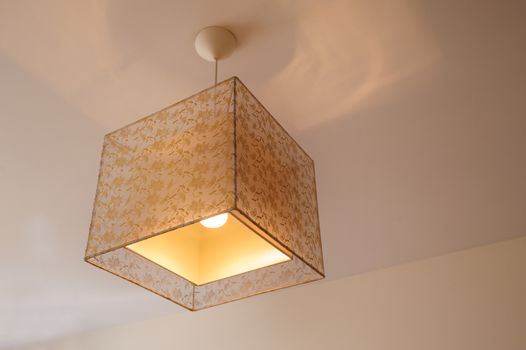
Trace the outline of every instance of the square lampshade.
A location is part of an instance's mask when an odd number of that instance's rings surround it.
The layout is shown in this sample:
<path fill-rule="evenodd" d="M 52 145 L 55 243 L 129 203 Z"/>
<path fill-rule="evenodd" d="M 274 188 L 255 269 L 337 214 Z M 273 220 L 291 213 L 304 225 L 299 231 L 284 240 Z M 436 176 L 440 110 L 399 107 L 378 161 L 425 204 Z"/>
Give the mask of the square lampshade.
<path fill-rule="evenodd" d="M 237 78 L 232 78 L 105 136 L 97 190 L 85 258 L 87 262 L 143 287 L 191 310 L 197 310 L 277 289 L 321 279 L 324 273 L 316 194 L 314 165 L 311 159 Z M 219 227 L 209 227 L 203 219 L 221 220 Z"/>

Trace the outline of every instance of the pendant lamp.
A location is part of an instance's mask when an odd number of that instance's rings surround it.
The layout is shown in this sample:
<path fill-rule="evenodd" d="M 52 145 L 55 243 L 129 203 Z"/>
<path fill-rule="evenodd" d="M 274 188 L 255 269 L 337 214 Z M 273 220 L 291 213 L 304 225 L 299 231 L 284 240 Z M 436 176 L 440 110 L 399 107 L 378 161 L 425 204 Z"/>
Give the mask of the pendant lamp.
<path fill-rule="evenodd" d="M 228 56 L 235 48 L 235 36 L 223 27 L 206 27 L 196 37 L 196 49 L 200 56 L 216 64 L 216 82 L 213 86 L 162 110 L 106 135 L 104 139 L 99 176 L 85 258 L 87 262 L 136 284 L 193 311 L 274 290 L 324 278 L 324 272 L 313 161 L 236 76 L 217 84 L 217 60 Z"/>

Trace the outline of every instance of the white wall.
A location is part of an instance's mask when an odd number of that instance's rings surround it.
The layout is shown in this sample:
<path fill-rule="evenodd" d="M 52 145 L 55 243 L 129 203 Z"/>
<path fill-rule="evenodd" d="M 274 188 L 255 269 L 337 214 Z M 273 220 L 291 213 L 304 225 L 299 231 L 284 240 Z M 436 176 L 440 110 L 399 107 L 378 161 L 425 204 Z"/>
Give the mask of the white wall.
<path fill-rule="evenodd" d="M 125 349 L 129 350 L 140 349 L 272 349 L 404 349 L 478 349 L 526 349 L 526 238 L 512 240 L 338 280 L 322 282 L 272 293 L 194 313 L 177 313 L 170 316 L 98 331 L 27 349 Z M 166 308 L 177 307 L 167 303 Z"/>

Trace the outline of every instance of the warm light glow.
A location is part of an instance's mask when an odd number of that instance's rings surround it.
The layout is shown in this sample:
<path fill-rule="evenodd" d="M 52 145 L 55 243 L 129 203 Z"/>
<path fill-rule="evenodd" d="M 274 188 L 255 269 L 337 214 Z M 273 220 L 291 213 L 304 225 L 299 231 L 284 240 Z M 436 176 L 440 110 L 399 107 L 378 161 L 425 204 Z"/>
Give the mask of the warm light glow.
<path fill-rule="evenodd" d="M 223 213 L 200 221 L 200 222 L 204 227 L 209 228 L 218 228 L 223 226 L 226 222 L 228 218 L 228 214 L 227 213 Z"/>
<path fill-rule="evenodd" d="M 290 260 L 291 254 L 282 246 L 254 225 L 239 212 L 220 214 L 226 217 L 220 227 L 212 228 L 196 223 L 126 246 L 130 250 L 173 272 L 197 285 L 201 285 L 217 280 Z"/>

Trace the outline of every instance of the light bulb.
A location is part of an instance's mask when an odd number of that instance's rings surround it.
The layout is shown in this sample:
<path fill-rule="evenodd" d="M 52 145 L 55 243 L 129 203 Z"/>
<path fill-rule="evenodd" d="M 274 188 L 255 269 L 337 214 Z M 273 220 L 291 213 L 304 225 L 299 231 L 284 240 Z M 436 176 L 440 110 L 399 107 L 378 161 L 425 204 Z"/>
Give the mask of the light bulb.
<path fill-rule="evenodd" d="M 204 227 L 209 228 L 218 228 L 223 226 L 226 222 L 228 218 L 228 213 L 223 213 L 200 221 L 200 222 Z"/>

